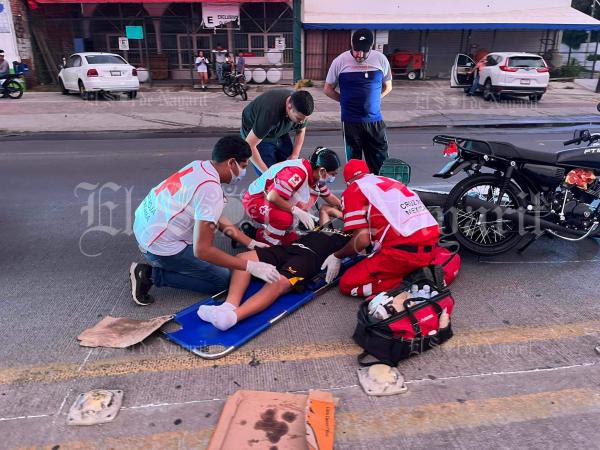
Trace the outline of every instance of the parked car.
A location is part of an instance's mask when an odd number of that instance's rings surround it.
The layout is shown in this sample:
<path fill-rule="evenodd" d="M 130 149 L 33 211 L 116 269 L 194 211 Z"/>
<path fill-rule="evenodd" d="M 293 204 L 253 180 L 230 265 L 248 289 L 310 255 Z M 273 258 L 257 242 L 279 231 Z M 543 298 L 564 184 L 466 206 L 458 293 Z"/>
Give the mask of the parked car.
<path fill-rule="evenodd" d="M 88 52 L 72 54 L 68 59 L 66 65 L 62 66 L 58 77 L 61 90 L 65 96 L 72 91 L 77 91 L 83 99 L 94 99 L 98 93 L 126 93 L 130 99 L 134 99 L 139 89 L 139 82 L 136 69 L 119 55 L 108 53 L 95 53 Z"/>
<path fill-rule="evenodd" d="M 513 52 L 495 52 L 488 54 L 485 58 L 485 66 L 480 70 L 479 85 L 478 91 L 482 92 L 484 100 L 489 101 L 499 97 L 503 94 L 522 96 L 528 96 L 531 101 L 539 101 L 547 89 L 549 81 L 549 67 L 542 57 L 536 54 Z M 458 54 L 451 71 L 451 87 L 468 89 L 472 84 L 473 77 L 472 72 L 476 62 L 469 56 L 464 54 Z"/>

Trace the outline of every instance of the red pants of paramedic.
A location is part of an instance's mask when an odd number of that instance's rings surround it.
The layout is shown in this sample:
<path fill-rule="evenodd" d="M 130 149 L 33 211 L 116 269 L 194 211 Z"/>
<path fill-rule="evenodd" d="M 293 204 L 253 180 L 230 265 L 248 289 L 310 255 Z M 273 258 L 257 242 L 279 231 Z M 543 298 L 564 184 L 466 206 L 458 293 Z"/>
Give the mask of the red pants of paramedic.
<path fill-rule="evenodd" d="M 431 264 L 434 257 L 434 252 L 425 252 L 413 253 L 385 247 L 373 255 L 364 259 L 350 268 L 344 273 L 339 282 L 339 289 L 342 294 L 360 297 L 365 297 L 397 287 L 405 276 L 413 271 Z"/>
<path fill-rule="evenodd" d="M 294 221 L 293 215 L 289 212 L 280 209 L 266 199 L 264 195 L 250 195 L 247 191 L 242 200 L 243 206 L 246 213 L 252 220 L 265 226 L 257 231 L 256 240 L 273 245 L 291 243 L 298 239 L 298 235 L 293 231 L 288 231 L 292 226 Z"/>

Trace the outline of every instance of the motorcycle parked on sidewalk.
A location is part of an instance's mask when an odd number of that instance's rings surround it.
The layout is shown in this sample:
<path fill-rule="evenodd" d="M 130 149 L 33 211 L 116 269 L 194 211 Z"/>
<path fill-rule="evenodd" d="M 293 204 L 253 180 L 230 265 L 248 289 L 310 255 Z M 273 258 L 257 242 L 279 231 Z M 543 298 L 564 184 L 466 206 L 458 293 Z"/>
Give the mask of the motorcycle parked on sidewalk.
<path fill-rule="evenodd" d="M 245 78 L 243 74 L 237 74 L 229 73 L 225 75 L 224 80 L 222 87 L 223 91 L 227 96 L 232 97 L 239 95 L 244 102 L 248 99 L 246 86 L 245 85 Z"/>
<path fill-rule="evenodd" d="M 465 172 L 468 176 L 457 183 L 450 192 L 444 206 L 444 225 L 446 232 L 455 236 L 460 244 L 475 254 L 488 256 L 504 253 L 522 243 L 518 250 L 522 252 L 532 243 L 544 234 L 572 242 L 599 236 L 600 212 L 600 135 L 583 129 L 572 139 L 564 142 L 565 147 L 576 143 L 577 147 L 553 153 L 517 147 L 507 142 L 495 142 L 444 135 L 435 136 L 433 142 L 444 145 L 444 155 L 453 159 L 434 176 L 445 179 Z"/>

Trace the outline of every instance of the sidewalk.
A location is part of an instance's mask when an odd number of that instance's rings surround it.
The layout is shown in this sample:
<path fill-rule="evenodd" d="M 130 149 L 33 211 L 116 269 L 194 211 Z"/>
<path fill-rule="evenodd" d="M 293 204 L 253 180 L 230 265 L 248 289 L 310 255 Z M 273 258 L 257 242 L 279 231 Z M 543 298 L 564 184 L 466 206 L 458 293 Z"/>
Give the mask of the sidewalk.
<path fill-rule="evenodd" d="M 246 104 L 237 97 L 232 99 L 217 91 L 204 92 L 189 90 L 170 91 L 157 89 L 140 92 L 136 100 L 130 101 L 123 98 L 119 101 L 103 99 L 95 101 L 83 101 L 76 95 L 64 96 L 56 92 L 26 92 L 21 100 L 0 99 L 0 135 L 47 132 L 88 132 L 133 131 L 192 132 L 238 131 L 241 113 Z M 556 125 L 586 123 L 600 123 L 600 114 L 596 109 L 600 96 L 574 83 L 552 83 L 544 98 L 537 104 L 518 99 L 503 100 L 498 103 L 486 102 L 480 97 L 467 97 L 461 89 L 450 89 L 448 81 L 396 81 L 393 90 L 383 101 L 383 112 L 388 127 L 499 126 Z M 321 87 L 308 88 L 315 98 L 316 110 L 310 120 L 309 128 L 328 130 L 340 128 L 339 105 L 325 96 Z M 251 86 L 249 101 L 268 88 L 268 86 Z"/>

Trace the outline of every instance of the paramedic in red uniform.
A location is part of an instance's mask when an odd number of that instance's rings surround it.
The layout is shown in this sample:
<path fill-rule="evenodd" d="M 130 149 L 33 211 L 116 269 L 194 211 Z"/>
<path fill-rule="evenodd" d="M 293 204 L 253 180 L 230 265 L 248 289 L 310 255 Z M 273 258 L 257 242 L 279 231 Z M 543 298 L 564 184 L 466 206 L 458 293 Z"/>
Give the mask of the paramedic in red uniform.
<path fill-rule="evenodd" d="M 361 160 L 350 160 L 344 169 L 344 178 L 348 186 L 342 196 L 342 203 L 344 222 L 344 231 L 351 231 L 353 236 L 350 242 L 342 249 L 330 255 L 324 263 L 321 269 L 327 269 L 326 282 L 333 280 L 339 271 L 342 258 L 355 255 L 372 245 L 373 249 L 369 256 L 347 270 L 341 278 L 339 284 L 340 291 L 346 295 L 364 297 L 396 287 L 405 275 L 432 262 L 439 237 L 439 228 L 436 220 L 429 212 L 416 193 L 398 181 L 388 178 L 370 174 L 366 163 Z"/>
<path fill-rule="evenodd" d="M 340 164 L 337 154 L 328 148 L 320 147 L 315 150 L 309 160 L 303 159 L 287 160 L 273 165 L 250 185 L 242 200 L 244 209 L 250 218 L 262 226 L 256 234 L 256 240 L 272 245 L 291 243 L 299 237 L 292 229 L 294 224 L 300 222 L 310 231 L 315 227 L 315 218 L 308 212 L 318 197 L 322 197 L 331 209 L 337 208 L 341 209 L 341 201 L 328 189 L 327 184 L 333 183 L 337 174 Z"/>

